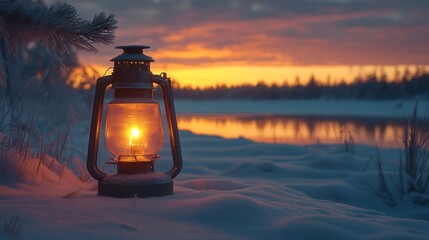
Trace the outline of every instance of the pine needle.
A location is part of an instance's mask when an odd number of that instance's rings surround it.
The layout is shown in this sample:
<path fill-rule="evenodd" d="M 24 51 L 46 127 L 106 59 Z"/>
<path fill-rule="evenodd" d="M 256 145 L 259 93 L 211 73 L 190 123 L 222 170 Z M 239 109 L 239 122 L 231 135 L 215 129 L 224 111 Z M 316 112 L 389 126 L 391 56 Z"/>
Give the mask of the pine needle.
<path fill-rule="evenodd" d="M 108 44 L 114 43 L 113 42 L 117 22 L 114 18 L 113 14 L 107 15 L 103 12 L 95 15 L 92 21 L 86 20 L 81 18 L 74 7 L 67 3 L 56 3 L 48 7 L 40 2 L 33 2 L 29 0 L 0 0 L 0 38 L 4 40 L 6 49 L 13 52 L 20 46 L 27 44 L 33 41 L 38 41 L 45 47 L 52 50 L 56 53 L 72 52 L 74 49 L 92 52 L 98 51 L 94 45 L 95 43 Z"/>

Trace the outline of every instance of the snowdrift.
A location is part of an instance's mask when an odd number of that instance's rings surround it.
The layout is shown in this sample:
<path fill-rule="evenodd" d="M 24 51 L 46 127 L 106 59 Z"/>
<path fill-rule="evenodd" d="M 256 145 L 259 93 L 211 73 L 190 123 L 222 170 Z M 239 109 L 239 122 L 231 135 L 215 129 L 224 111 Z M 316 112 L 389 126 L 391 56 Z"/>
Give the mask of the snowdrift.
<path fill-rule="evenodd" d="M 184 170 L 175 180 L 175 193 L 169 197 L 119 199 L 97 196 L 95 182 L 82 184 L 70 170 L 55 162 L 55 167 L 44 166 L 40 173 L 33 173 L 38 163 L 37 159 L 29 161 L 23 178 L 19 181 L 14 180 L 20 169 L 16 163 L 17 153 L 10 151 L 6 158 L 2 158 L 1 166 L 7 165 L 8 175 L 1 175 L 0 221 L 7 223 L 19 215 L 19 236 L 23 239 L 173 239 L 426 239 L 429 232 L 429 210 L 424 206 L 415 205 L 406 199 L 394 208 L 388 206 L 368 188 L 369 184 L 377 188 L 376 170 L 368 163 L 369 156 L 374 153 L 374 147 L 356 146 L 354 153 L 343 152 L 341 146 L 331 145 L 320 145 L 304 146 L 259 144 L 243 139 L 224 139 L 216 137 L 195 135 L 189 132 L 181 132 L 184 162 Z M 171 162 L 168 145 L 162 151 L 158 165 L 159 169 L 168 169 Z M 382 149 L 381 154 L 388 160 L 397 156 L 397 150 Z M 4 231 L 0 231 L 0 236 L 11 237 Z"/>

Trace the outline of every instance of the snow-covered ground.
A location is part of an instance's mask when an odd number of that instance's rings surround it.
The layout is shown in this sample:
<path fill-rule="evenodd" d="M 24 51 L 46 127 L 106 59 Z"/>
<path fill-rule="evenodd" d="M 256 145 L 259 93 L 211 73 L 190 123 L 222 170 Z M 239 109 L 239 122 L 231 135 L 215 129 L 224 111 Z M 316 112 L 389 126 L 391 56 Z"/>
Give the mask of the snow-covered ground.
<path fill-rule="evenodd" d="M 341 146 L 331 145 L 303 146 L 259 144 L 243 139 L 226 140 L 216 137 L 194 135 L 189 132 L 181 132 L 184 160 L 184 171 L 176 178 L 174 196 L 140 199 L 119 199 L 97 196 L 95 182 L 82 184 L 71 174 L 63 175 L 59 184 L 60 173 L 44 167 L 40 178 L 28 178 L 20 184 L 4 184 L 0 186 L 0 220 L 6 224 L 18 216 L 22 225 L 19 234 L 22 239 L 302 239 L 427 239 L 429 232 L 429 208 L 412 204 L 410 199 L 405 198 L 395 207 L 388 206 L 375 194 L 367 184 L 377 188 L 378 184 L 375 171 L 371 164 L 367 165 L 369 155 L 374 154 L 374 148 L 356 146 L 355 153 L 343 152 Z M 163 158 L 158 163 L 164 169 L 171 161 L 165 148 L 162 153 Z M 382 157 L 388 160 L 396 158 L 398 153 L 392 150 L 382 150 Z M 33 176 L 38 164 L 29 164 L 25 175 Z M 5 231 L 0 231 L 4 239 L 8 239 Z"/>
<path fill-rule="evenodd" d="M 13 239 L 13 232 L 18 232 L 20 239 L 426 239 L 429 234 L 429 209 L 425 206 L 414 205 L 413 201 L 416 196 L 395 196 L 396 206 L 388 206 L 375 192 L 379 187 L 377 173 L 370 159 L 375 153 L 375 147 L 358 145 L 354 147 L 354 152 L 345 152 L 343 145 L 325 145 L 321 144 L 301 146 L 296 145 L 255 143 L 243 138 L 228 139 L 212 136 L 196 135 L 188 131 L 180 131 L 184 165 L 183 171 L 175 180 L 175 193 L 169 197 L 118 199 L 97 196 L 96 182 L 82 183 L 68 170 L 50 159 L 40 167 L 38 159 L 30 159 L 23 165 L 17 160 L 18 154 L 11 149 L 0 163 L 0 239 Z M 386 170 L 392 170 L 399 155 L 399 149 L 381 149 L 380 154 Z M 160 170 L 168 169 L 171 163 L 169 147 L 166 142 L 156 166 Z M 184 103 L 179 100 L 177 107 L 179 112 L 184 112 Z M 409 114 L 410 108 L 403 103 L 404 113 Z M 384 105 L 385 113 L 389 112 L 389 106 Z M 253 109 L 260 111 L 256 102 Z M 14 180 L 20 176 L 19 184 Z"/>

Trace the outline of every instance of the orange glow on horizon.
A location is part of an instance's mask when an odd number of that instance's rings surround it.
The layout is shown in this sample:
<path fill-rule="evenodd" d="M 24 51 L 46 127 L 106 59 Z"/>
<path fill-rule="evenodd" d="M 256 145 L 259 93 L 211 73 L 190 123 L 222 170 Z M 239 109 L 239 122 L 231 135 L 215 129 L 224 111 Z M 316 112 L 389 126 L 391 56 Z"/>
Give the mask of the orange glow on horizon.
<path fill-rule="evenodd" d="M 375 72 L 378 77 L 385 73 L 388 80 L 392 80 L 398 77 L 397 72 L 401 78 L 406 68 L 413 74 L 416 70 L 415 66 L 400 65 L 398 66 L 374 66 L 370 65 L 366 66 L 253 66 L 245 65 L 221 66 L 217 65 L 213 66 L 201 66 L 165 65 L 156 62 L 152 64 L 152 73 L 157 74 L 163 72 L 167 72 L 168 76 L 179 83 L 182 87 L 187 86 L 193 88 L 201 88 L 214 87 L 218 85 L 225 85 L 229 87 L 246 84 L 254 85 L 262 81 L 269 85 L 275 84 L 280 85 L 288 84 L 292 86 L 298 83 L 303 85 L 307 84 L 312 75 L 318 81 L 325 84 L 337 84 L 343 81 L 347 83 L 351 83 L 359 76 L 363 78 Z M 97 65 L 91 65 L 91 68 L 98 72 L 101 77 L 104 74 L 111 74 L 111 69 L 108 70 L 109 66 Z M 426 70 L 429 66 L 421 66 Z M 75 79 L 76 83 L 80 81 Z"/>
<path fill-rule="evenodd" d="M 246 84 L 256 84 L 263 80 L 269 85 L 274 83 L 294 85 L 298 77 L 300 84 L 305 84 L 313 74 L 317 80 L 334 84 L 343 81 L 350 82 L 360 75 L 364 77 L 376 69 L 381 74 L 382 69 L 390 77 L 394 76 L 396 67 L 403 69 L 407 66 L 425 65 L 429 67 L 429 51 L 427 47 L 427 38 L 428 26 L 425 19 L 424 4 L 411 4 L 405 13 L 402 4 L 374 5 L 369 3 L 357 6 L 354 1 L 340 0 L 332 1 L 328 4 L 318 1 L 308 8 L 302 8 L 301 3 L 286 3 L 282 1 L 259 2 L 235 1 L 215 1 L 205 4 L 198 4 L 193 1 L 185 1 L 179 4 L 167 4 L 163 1 L 153 1 L 147 4 L 142 1 L 132 3 L 132 8 L 119 8 L 111 4 L 99 4 L 114 11 L 121 23 L 115 34 L 115 45 L 140 44 L 152 46 L 145 53 L 157 60 L 152 66 L 154 73 L 166 72 L 182 86 L 198 87 L 202 88 L 225 84 L 227 86 Z M 111 65 L 110 59 L 122 52 L 111 45 L 98 44 L 99 53 L 85 52 L 78 53 L 83 65 Z"/>

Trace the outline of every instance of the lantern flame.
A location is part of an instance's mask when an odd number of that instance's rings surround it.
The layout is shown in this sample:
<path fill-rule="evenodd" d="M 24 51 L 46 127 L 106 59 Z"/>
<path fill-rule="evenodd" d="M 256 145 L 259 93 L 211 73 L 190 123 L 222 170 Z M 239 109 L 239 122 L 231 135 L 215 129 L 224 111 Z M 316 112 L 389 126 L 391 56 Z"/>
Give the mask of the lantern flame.
<path fill-rule="evenodd" d="M 133 128 L 131 132 L 130 141 L 130 146 L 133 146 L 133 139 L 138 139 L 139 137 L 140 132 L 138 128 Z"/>

